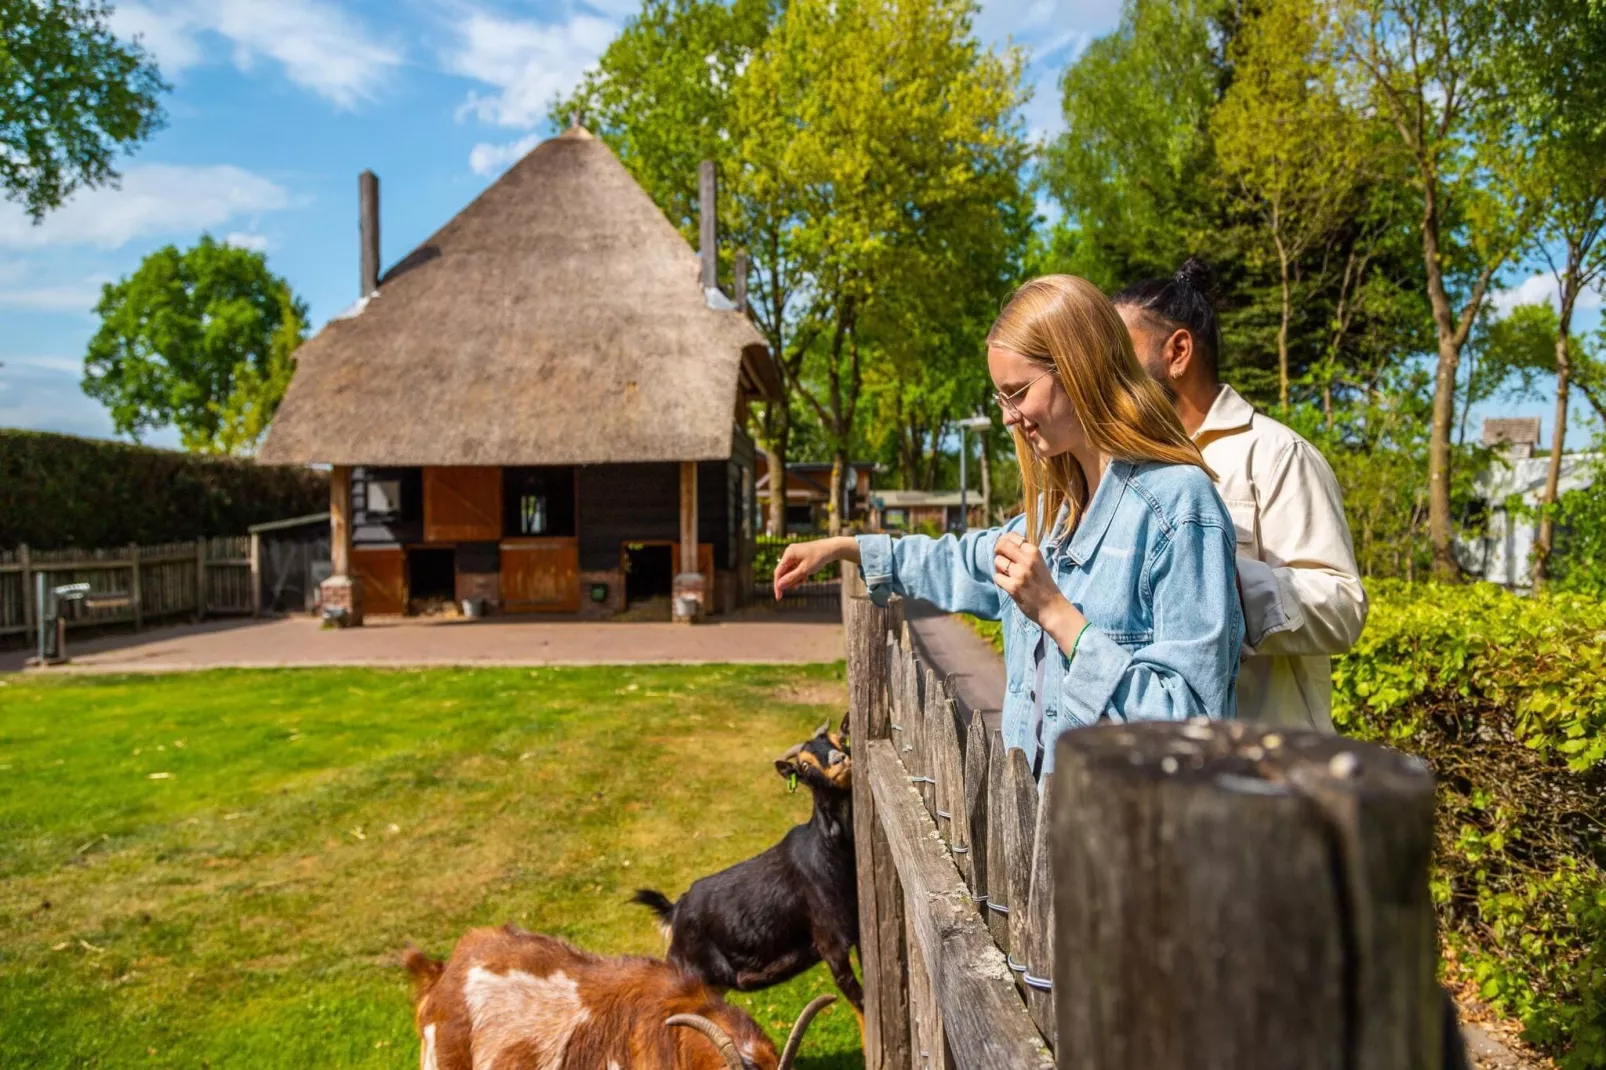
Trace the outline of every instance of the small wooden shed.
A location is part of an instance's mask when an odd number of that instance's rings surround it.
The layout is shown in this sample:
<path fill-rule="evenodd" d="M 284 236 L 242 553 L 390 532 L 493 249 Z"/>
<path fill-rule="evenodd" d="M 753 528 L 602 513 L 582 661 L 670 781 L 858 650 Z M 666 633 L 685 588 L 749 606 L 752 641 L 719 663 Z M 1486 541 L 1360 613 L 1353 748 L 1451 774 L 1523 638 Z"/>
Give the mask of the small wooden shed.
<path fill-rule="evenodd" d="M 353 623 L 367 613 L 402 613 L 424 599 L 481 599 L 490 609 L 612 614 L 632 599 L 679 593 L 695 597 L 697 611 L 728 610 L 749 587 L 756 508 L 754 444 L 745 429 L 750 402 L 781 396 L 782 386 L 763 339 L 736 301 L 718 289 L 712 166 L 702 167 L 702 256 L 693 250 L 603 143 L 577 125 L 536 147 L 436 233 L 379 277 L 377 178 L 361 175 L 362 298 L 298 349 L 297 369 L 260 454 L 264 462 L 331 464 L 331 576 L 323 585 L 324 606 L 342 606 Z"/>

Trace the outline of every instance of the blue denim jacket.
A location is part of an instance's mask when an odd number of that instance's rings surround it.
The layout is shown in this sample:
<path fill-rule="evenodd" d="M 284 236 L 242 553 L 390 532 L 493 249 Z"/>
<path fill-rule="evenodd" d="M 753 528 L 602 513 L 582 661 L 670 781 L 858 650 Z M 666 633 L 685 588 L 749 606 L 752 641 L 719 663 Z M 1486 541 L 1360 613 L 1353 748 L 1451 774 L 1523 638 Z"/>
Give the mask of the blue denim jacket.
<path fill-rule="evenodd" d="M 944 537 L 868 535 L 858 537 L 863 575 L 872 598 L 882 604 L 893 593 L 923 599 L 944 609 L 1002 621 L 1008 686 L 1003 702 L 1002 732 L 1006 746 L 1022 748 L 1035 763 L 1039 754 L 1033 729 L 1039 640 L 1044 656 L 1041 739 L 1043 773 L 1052 768 L 1055 738 L 1068 728 L 1095 724 L 1103 715 L 1115 720 L 1232 718 L 1243 621 L 1236 586 L 1234 523 L 1206 474 L 1196 466 L 1111 461 L 1075 533 L 1041 549 L 1059 588 L 1090 622 L 1071 659 L 993 583 L 994 544 L 1005 531 L 1024 532 L 1024 516 L 1003 527 Z"/>

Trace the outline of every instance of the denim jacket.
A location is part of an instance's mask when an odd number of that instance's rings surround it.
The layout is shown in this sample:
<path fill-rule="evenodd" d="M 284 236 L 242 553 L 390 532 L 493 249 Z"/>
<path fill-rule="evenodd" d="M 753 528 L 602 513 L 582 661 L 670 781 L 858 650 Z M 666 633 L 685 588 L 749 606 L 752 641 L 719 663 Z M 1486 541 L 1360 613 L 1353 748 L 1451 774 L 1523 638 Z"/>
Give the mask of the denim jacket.
<path fill-rule="evenodd" d="M 1035 718 L 1037 679 L 1042 679 L 1041 771 L 1050 771 L 1058 733 L 1101 720 L 1233 718 L 1243 617 L 1236 589 L 1235 530 L 1231 517 L 1204 471 L 1194 466 L 1112 460 L 1075 532 L 1040 549 L 1060 589 L 1091 623 L 1070 658 L 992 581 L 995 544 L 1004 531 L 1024 532 L 1024 516 L 998 528 L 940 537 L 868 535 L 858 537 L 862 571 L 872 599 L 882 604 L 893 593 L 926 600 L 943 609 L 1002 621 L 1007 682 L 1002 724 L 1005 746 L 1022 748 L 1036 767 L 1039 755 Z M 1038 672 L 1039 642 L 1044 665 Z"/>

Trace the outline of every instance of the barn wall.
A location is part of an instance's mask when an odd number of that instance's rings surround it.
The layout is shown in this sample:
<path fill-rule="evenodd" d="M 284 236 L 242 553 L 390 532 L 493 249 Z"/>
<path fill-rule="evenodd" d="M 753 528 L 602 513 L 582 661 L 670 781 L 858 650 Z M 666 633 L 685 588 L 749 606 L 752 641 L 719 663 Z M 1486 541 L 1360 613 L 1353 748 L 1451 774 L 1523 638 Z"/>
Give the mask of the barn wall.
<path fill-rule="evenodd" d="M 578 519 L 580 569 L 584 571 L 618 569 L 621 542 L 658 540 L 679 541 L 679 465 L 675 463 L 637 463 L 633 464 L 582 466 L 577 471 L 579 506 Z M 698 463 L 698 513 L 699 541 L 713 544 L 715 562 L 722 567 L 728 558 L 728 463 L 722 460 Z"/>

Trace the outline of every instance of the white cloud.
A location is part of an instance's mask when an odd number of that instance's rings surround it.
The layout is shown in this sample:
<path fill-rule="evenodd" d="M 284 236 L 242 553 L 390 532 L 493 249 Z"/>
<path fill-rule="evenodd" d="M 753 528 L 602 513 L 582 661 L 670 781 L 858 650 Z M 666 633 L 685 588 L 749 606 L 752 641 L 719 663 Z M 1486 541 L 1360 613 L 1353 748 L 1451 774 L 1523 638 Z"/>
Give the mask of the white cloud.
<path fill-rule="evenodd" d="M 153 164 L 128 167 L 119 189 L 105 188 L 81 192 L 36 226 L 16 207 L 0 207 L 0 249 L 71 245 L 91 245 L 111 250 L 141 237 L 192 232 L 221 226 L 236 219 L 289 206 L 290 192 L 268 179 L 232 165 L 186 166 Z"/>
<path fill-rule="evenodd" d="M 1516 286 L 1507 289 L 1494 291 L 1490 297 L 1490 303 L 1500 317 L 1507 315 L 1517 306 L 1545 303 L 1558 310 L 1560 306 L 1559 286 L 1553 274 L 1546 272 L 1529 276 Z M 1598 308 L 1602 305 L 1601 295 L 1597 290 L 1585 289 L 1578 297 L 1576 305 L 1579 310 Z"/>
<path fill-rule="evenodd" d="M 1023 111 L 1030 137 L 1043 141 L 1058 135 L 1064 128 L 1058 83 L 1063 70 L 1076 59 L 1093 39 L 1115 30 L 1121 14 L 1121 0 L 982 0 L 975 26 L 978 38 L 985 44 L 997 47 L 1011 41 L 1026 48 L 1030 59 L 1024 78 L 1034 94 Z"/>
<path fill-rule="evenodd" d="M 140 35 L 165 73 L 174 74 L 204 62 L 209 38 L 219 38 L 230 46 L 231 61 L 241 70 L 251 70 L 260 58 L 279 63 L 290 80 L 346 109 L 373 98 L 392 70 L 403 61 L 400 47 L 371 35 L 362 24 L 329 0 L 154 0 L 147 4 L 122 4 L 113 12 L 112 28 L 122 36 Z"/>
<path fill-rule="evenodd" d="M 49 312 L 67 312 L 90 313 L 100 300 L 102 283 L 110 280 L 100 277 L 94 277 L 77 284 L 9 289 L 0 289 L 0 307 Z"/>
<path fill-rule="evenodd" d="M 500 144 L 482 142 L 475 145 L 470 152 L 469 165 L 474 174 L 483 176 L 496 173 L 520 159 L 543 140 L 539 133 L 533 133 L 512 141 Z"/>
<path fill-rule="evenodd" d="M 456 24 L 457 45 L 442 57 L 448 71 L 493 86 L 495 93 L 471 92 L 457 114 L 461 117 L 468 115 L 495 125 L 527 129 L 543 120 L 553 99 L 573 88 L 614 37 L 620 23 L 588 14 L 573 14 L 563 23 L 542 23 L 508 18 L 478 10 Z"/>
<path fill-rule="evenodd" d="M 236 231 L 228 233 L 223 240 L 226 245 L 257 252 L 266 252 L 269 247 L 269 239 L 264 235 L 257 233 Z"/>
<path fill-rule="evenodd" d="M 27 355 L 21 356 L 9 356 L 0 357 L 0 362 L 11 368 L 37 369 L 46 372 L 77 377 L 83 372 L 83 358 L 75 357 Z"/>

